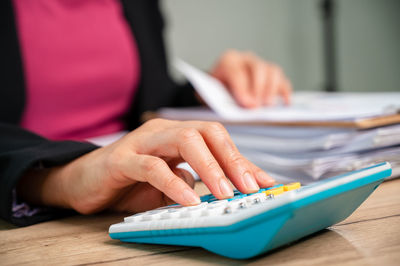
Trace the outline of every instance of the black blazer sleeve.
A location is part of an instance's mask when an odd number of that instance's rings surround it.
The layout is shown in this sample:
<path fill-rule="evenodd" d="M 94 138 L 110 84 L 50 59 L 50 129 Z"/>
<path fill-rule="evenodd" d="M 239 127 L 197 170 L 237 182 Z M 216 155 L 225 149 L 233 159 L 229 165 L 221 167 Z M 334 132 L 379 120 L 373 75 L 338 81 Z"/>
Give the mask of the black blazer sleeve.
<path fill-rule="evenodd" d="M 20 226 L 23 226 L 56 218 L 66 214 L 66 210 L 51 210 L 29 217 L 15 218 L 12 214 L 12 193 L 16 186 L 20 178 L 27 169 L 38 166 L 45 167 L 50 167 L 64 164 L 98 147 L 88 143 L 67 141 L 59 142 L 50 141 L 39 136 L 24 130 L 18 126 L 23 110 L 25 102 L 25 94 L 23 70 L 12 5 L 10 0 L 0 2 L 0 35 L 2 40 L 0 48 L 0 55 L 4 59 L 0 61 L 0 167 L 0 218 Z"/>
<path fill-rule="evenodd" d="M 56 218 L 66 213 L 60 210 L 53 210 L 29 217 L 16 218 L 12 216 L 12 192 L 18 181 L 25 171 L 33 167 L 51 167 L 64 164 L 80 156 L 97 148 L 95 145 L 89 143 L 68 141 L 51 141 L 12 125 L 0 124 L 0 217 L 17 225 L 28 225 Z"/>
<path fill-rule="evenodd" d="M 0 217 L 17 225 L 27 225 L 55 218 L 65 214 L 65 211 L 54 210 L 30 217 L 16 218 L 12 216 L 12 193 L 20 178 L 26 170 L 35 167 L 51 167 L 67 163 L 80 156 L 97 148 L 96 146 L 89 143 L 68 141 L 57 142 L 48 140 L 18 127 L 25 103 L 25 93 L 23 71 L 14 15 L 11 0 L 0 1 L 1 45 L 0 54 L 4 60 L 0 60 L 0 68 L 6 72 L 1 72 L 0 97 Z M 166 106 L 182 106 L 199 104 L 194 96 L 193 89 L 189 84 L 179 85 L 172 81 L 168 73 L 167 62 L 162 33 L 163 27 L 163 20 L 156 0 L 121 0 L 124 10 L 124 14 L 131 28 L 139 50 L 141 69 L 141 80 L 130 111 L 126 116 L 127 129 L 133 129 L 140 125 L 140 117 L 143 112 L 153 110 Z"/>

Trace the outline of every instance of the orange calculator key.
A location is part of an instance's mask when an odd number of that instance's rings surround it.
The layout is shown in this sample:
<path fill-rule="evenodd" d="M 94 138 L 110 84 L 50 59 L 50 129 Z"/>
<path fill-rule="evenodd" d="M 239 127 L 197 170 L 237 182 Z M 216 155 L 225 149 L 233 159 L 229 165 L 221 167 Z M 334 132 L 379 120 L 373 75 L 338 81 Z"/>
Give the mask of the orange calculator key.
<path fill-rule="evenodd" d="M 292 182 L 294 183 L 290 183 L 283 186 L 284 191 L 288 191 L 297 189 L 301 187 L 301 186 L 300 182 Z"/>
<path fill-rule="evenodd" d="M 282 186 L 275 188 L 264 191 L 262 192 L 267 195 L 267 196 L 272 194 L 272 195 L 276 196 L 281 194 L 285 192 L 283 186 Z"/>

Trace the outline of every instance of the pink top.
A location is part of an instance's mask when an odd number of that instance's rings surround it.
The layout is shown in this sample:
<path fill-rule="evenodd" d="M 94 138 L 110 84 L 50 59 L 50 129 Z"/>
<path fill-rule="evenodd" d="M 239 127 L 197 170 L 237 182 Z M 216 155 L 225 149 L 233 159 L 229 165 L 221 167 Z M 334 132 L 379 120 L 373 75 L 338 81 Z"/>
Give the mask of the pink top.
<path fill-rule="evenodd" d="M 124 129 L 122 118 L 129 108 L 139 81 L 140 70 L 138 52 L 131 32 L 124 18 L 120 4 L 117 0 L 13 0 L 14 4 L 26 83 L 26 105 L 22 119 L 21 126 L 48 138 L 57 140 L 66 139 L 82 140 L 86 138 L 113 133 Z"/>

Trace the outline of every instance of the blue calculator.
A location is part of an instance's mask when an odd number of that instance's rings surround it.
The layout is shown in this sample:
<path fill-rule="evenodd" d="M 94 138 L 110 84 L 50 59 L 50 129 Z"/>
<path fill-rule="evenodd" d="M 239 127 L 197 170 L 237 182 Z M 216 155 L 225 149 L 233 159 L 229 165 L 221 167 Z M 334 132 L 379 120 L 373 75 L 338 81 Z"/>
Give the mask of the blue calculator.
<path fill-rule="evenodd" d="M 233 199 L 218 200 L 210 194 L 202 197 L 202 203 L 196 206 L 185 207 L 180 205 L 172 205 L 126 217 L 123 222 L 111 225 L 109 229 L 109 234 L 111 238 L 129 242 L 177 245 L 201 247 L 217 254 L 236 259 L 246 259 L 262 254 L 328 227 L 345 219 L 380 185 L 385 178 L 390 176 L 392 171 L 389 163 L 385 162 L 366 168 L 327 179 L 305 186 L 295 183 L 271 187 L 252 194 L 243 194 L 236 190 Z"/>

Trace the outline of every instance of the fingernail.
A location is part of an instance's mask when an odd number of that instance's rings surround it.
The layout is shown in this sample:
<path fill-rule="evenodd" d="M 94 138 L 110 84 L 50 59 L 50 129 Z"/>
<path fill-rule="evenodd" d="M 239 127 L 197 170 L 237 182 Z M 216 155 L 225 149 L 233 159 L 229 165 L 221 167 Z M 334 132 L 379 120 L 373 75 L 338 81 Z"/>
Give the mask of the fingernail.
<path fill-rule="evenodd" d="M 260 180 L 264 180 L 262 181 L 267 182 L 274 183 L 275 181 L 274 179 L 264 172 L 261 171 L 257 173 L 257 178 Z"/>
<path fill-rule="evenodd" d="M 227 182 L 226 180 L 222 179 L 220 179 L 220 190 L 223 196 L 226 197 L 233 197 L 233 191 L 231 187 Z"/>
<path fill-rule="evenodd" d="M 183 194 L 183 197 L 188 204 L 191 205 L 196 205 L 200 203 L 200 199 L 198 195 L 193 191 L 188 189 L 185 189 L 182 194 Z"/>
<path fill-rule="evenodd" d="M 248 190 L 258 191 L 260 189 L 258 185 L 254 179 L 250 174 L 249 172 L 245 172 L 245 174 L 243 176 L 243 180 Z"/>

